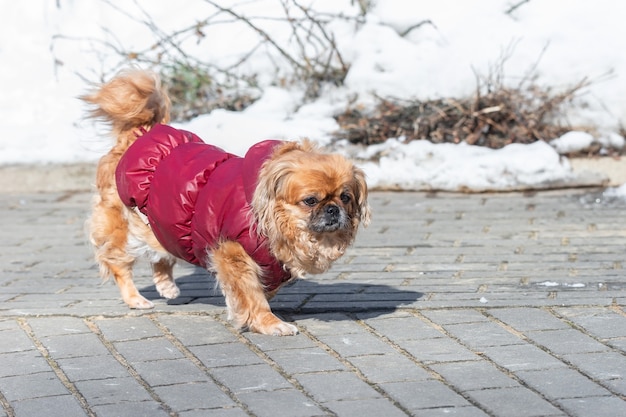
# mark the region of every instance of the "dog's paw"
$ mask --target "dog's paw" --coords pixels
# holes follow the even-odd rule
[[[258,332],[258,333],[275,336],[286,336],[299,334],[296,326],[281,320],[272,313],[267,313],[261,317],[251,326],[251,330]]]
[[[299,332],[296,326],[289,323],[284,322],[280,322],[272,328],[272,330],[271,335],[276,336],[286,336],[295,335],[299,333]]]
[[[154,304],[150,301],[140,295],[136,295],[124,300],[128,306],[132,309],[149,309],[154,308]]]
[[[163,281],[156,284],[156,288],[159,294],[163,297],[167,299],[175,299],[180,295],[180,291],[175,282],[171,281]]]

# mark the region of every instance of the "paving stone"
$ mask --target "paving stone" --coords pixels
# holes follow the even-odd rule
[[[271,359],[275,361],[281,368],[291,375],[303,373],[330,371],[345,370],[346,368],[341,362],[326,352],[316,348],[306,348],[302,349],[293,349],[282,351],[274,351],[268,353]]]
[[[397,417],[404,417],[406,416],[405,412],[392,404],[389,400],[380,398],[378,399],[362,399],[351,401],[344,400],[327,402],[323,405],[331,410],[336,415],[339,417],[353,417],[374,416]]]
[[[405,340],[398,345],[408,352],[419,361],[427,363],[455,361],[480,360],[480,357],[454,340],[442,337],[437,339],[413,340]]]
[[[264,335],[253,333],[246,333],[245,336],[249,341],[260,349],[267,352],[275,350],[297,349],[308,348],[313,348],[317,346],[316,343],[304,334],[300,333],[292,337],[286,338],[279,338],[272,336]]]
[[[483,350],[485,355],[491,360],[510,371],[531,370],[541,370],[566,367],[565,364],[537,347],[532,345],[511,345],[505,346],[488,347]]]
[[[66,387],[60,381],[52,371],[39,373],[0,378],[0,391],[5,396],[8,401],[17,401],[35,398],[64,395],[69,393]]]
[[[236,341],[236,337],[220,323],[211,317],[201,316],[192,316],[187,315],[183,316],[163,316],[158,319],[164,325],[182,342],[187,346],[227,343]]]
[[[492,322],[481,322],[477,323],[450,324],[443,327],[453,336],[469,347],[474,350],[479,350],[485,347],[494,346],[502,346],[520,344],[525,342],[501,326]]]
[[[448,408],[467,407],[471,405],[468,401],[439,381],[431,380],[423,381],[399,382],[380,384],[381,388],[396,401],[415,414],[419,414],[420,410],[438,408]]]
[[[424,410],[420,410],[419,416],[429,417],[452,416],[475,417],[484,417],[489,416],[485,412],[478,408],[473,406],[469,406],[467,407],[443,407]]]
[[[35,333],[40,338],[50,336],[84,333],[89,333],[91,332],[82,319],[73,317],[49,317],[45,318],[28,319],[28,323]]]
[[[354,356],[373,355],[378,355],[395,352],[393,347],[373,335],[364,331],[361,333],[353,333],[342,335],[322,335],[317,338],[343,357],[349,358]]]
[[[280,373],[268,365],[263,364],[256,364],[232,367],[227,367],[215,368],[210,371],[212,375],[229,389],[236,394],[248,392],[275,390],[293,388],[292,384],[287,381]]]
[[[591,334],[599,338],[622,338],[626,332],[626,316],[618,313],[612,310],[586,307],[588,308],[578,308],[556,309],[557,312],[581,327]]]
[[[613,417],[626,414],[626,401],[617,397],[595,397],[590,396],[583,398],[558,400],[559,404],[565,409],[570,416],[578,416],[583,417],[587,416],[602,417]]]
[[[575,329],[571,329],[550,330],[531,332],[527,333],[528,337],[538,344],[543,346],[552,352],[558,354],[601,352],[606,352],[611,349],[587,335]]]
[[[296,377],[298,381],[313,398],[322,403],[330,401],[367,399],[378,398],[382,396],[365,382],[361,380],[353,374],[348,372],[323,372],[317,373],[300,374]]]
[[[13,329],[9,330],[5,330],[0,332],[0,353],[17,352],[26,351],[35,349],[35,345],[33,343],[25,333],[20,329]]]
[[[465,323],[486,322],[489,320],[480,312],[475,310],[462,309],[444,310],[439,309],[437,310],[425,310],[420,312],[425,316],[434,322],[440,325]]]
[[[263,392],[259,391],[240,394],[239,397],[254,415],[261,417],[310,417],[328,415],[321,408],[308,398],[298,391],[291,389],[289,390],[267,391]]]
[[[63,358],[56,361],[62,370],[71,381],[89,380],[93,380],[115,378],[120,378],[128,376],[128,371],[118,362],[110,356],[86,356],[82,357],[77,357]]]
[[[352,357],[348,360],[359,369],[369,381],[376,383],[424,380],[430,378],[429,373],[418,365],[399,353],[389,353],[380,355],[368,355]]]
[[[13,352],[0,354],[0,377],[25,375],[50,371],[51,369],[47,361],[42,357],[38,351],[34,350],[25,350],[27,351]]]
[[[464,392],[469,391],[505,387],[518,387],[519,383],[510,376],[496,368],[492,363],[482,361],[473,361],[442,363],[428,365],[431,369],[441,375],[446,381],[449,384]]]
[[[175,411],[180,413],[184,411],[214,409],[228,407],[235,407],[234,401],[212,382],[192,382],[194,383],[179,384],[156,387],[153,391]]]
[[[350,316],[341,312],[336,313],[324,313],[314,314],[312,318],[310,315],[304,316],[296,315],[294,318],[298,324],[302,326],[312,333],[317,335],[328,334],[339,334],[358,333],[362,331],[362,327],[358,324],[354,322]]]
[[[555,317],[548,312],[541,309],[533,308],[516,308],[510,309],[506,308],[504,309],[490,309],[489,313],[501,321],[521,332],[544,330],[570,329],[569,325]]]
[[[102,320],[98,320],[95,322],[105,338],[110,341],[128,341],[163,336],[162,332],[158,329],[150,319],[145,317],[125,317],[123,318],[117,318]]]
[[[258,364],[263,363],[262,359],[254,353],[246,346],[239,343],[225,343],[221,344],[215,344],[189,347],[189,350],[206,366],[210,368],[229,366],[237,366]]]
[[[156,360],[136,362],[131,364],[134,368],[150,386],[157,386],[195,382],[203,382],[208,380],[207,375],[190,361],[186,359],[168,359],[166,360]]]
[[[230,407],[228,408],[204,409],[193,410],[181,412],[179,414],[180,417],[249,417],[249,414],[245,411],[239,408]]]
[[[74,382],[75,386],[84,398],[88,401],[91,406],[114,404],[118,404],[130,402],[135,402],[152,401],[152,397],[138,381],[129,376],[124,376],[107,379],[82,380]]]
[[[14,403],[15,417],[31,417],[36,416],[59,417],[83,417],[88,415],[80,406],[77,400],[70,395],[61,395],[57,396],[28,399],[20,401]]]
[[[118,342],[114,343],[115,349],[127,360],[134,363],[144,361],[152,361],[183,358],[183,354],[168,340],[164,337],[156,338]]]
[[[163,409],[161,405],[153,401],[135,401],[131,402],[127,402],[116,404],[108,404],[95,406],[93,409],[99,417],[118,417],[122,416],[145,417],[167,417],[170,415],[167,411]]]
[[[592,396],[611,396],[610,392],[587,377],[572,369],[566,368],[537,371],[524,371],[516,372],[516,376],[520,378],[526,385],[543,394],[543,396],[553,399],[572,398]]]
[[[498,388],[486,390],[481,390],[468,392],[469,395],[490,413],[500,416],[521,417],[532,417],[565,416],[566,414],[562,411],[530,390],[521,387],[517,388]]]
[[[52,358],[64,358],[86,356],[105,356],[109,353],[108,349],[104,346],[95,334],[77,333],[79,334],[71,334],[48,336],[41,339],[42,344],[44,344]]]
[[[602,380],[626,379],[626,357],[616,352],[600,352],[597,353],[564,354],[563,358],[568,361],[574,366],[581,370],[592,378]]]
[[[396,341],[409,340],[416,338],[422,339],[433,338],[439,338],[443,336],[440,330],[435,328],[418,318],[413,316],[407,317],[382,317],[374,319],[366,319],[365,322],[379,332]],[[358,316],[360,317],[366,316],[367,312]]]

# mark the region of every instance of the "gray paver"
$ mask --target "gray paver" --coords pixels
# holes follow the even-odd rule
[[[555,368],[561,368],[566,367],[566,364],[537,347],[533,345],[511,345],[505,346],[488,347],[484,349],[485,356],[502,367],[510,371],[531,370],[539,370]]]
[[[382,389],[390,395],[394,399],[413,412],[424,409],[443,408],[466,407],[471,405],[467,400],[442,383],[434,380],[423,380],[425,381],[399,382],[381,384]]]
[[[328,402],[323,405],[329,409],[338,416],[343,417],[383,416],[388,417],[403,417],[407,415],[404,412],[395,406],[388,400],[380,398],[378,399],[362,399],[351,401],[344,400]]]
[[[158,338],[144,339],[138,340],[115,342],[114,347],[125,359],[131,362],[140,362],[153,361],[182,358],[183,355],[170,341],[163,337]]]
[[[266,391],[293,388],[292,384],[287,381],[279,372],[267,364],[255,364],[233,367],[227,367],[215,368],[211,370],[211,374],[221,383],[236,394],[241,393],[257,391]]]
[[[156,394],[171,407],[174,411],[179,412],[200,409],[214,409],[228,407],[235,407],[234,401],[212,382],[196,382],[192,383],[180,384],[157,387],[155,389]]]
[[[609,347],[595,340],[591,337],[575,329],[565,329],[563,330],[550,330],[526,333],[528,337],[538,344],[543,346],[556,354],[568,354],[598,352],[606,352],[610,350]]]
[[[537,417],[560,416],[566,415],[563,411],[548,402],[532,391],[521,387],[516,388],[499,388],[487,390],[472,391],[468,393],[471,397],[490,412],[496,415],[515,417]]]
[[[624,407],[624,401],[615,397],[590,397],[589,396],[582,398],[560,400],[559,403],[569,415],[583,417],[587,416],[602,417],[614,417],[626,415],[626,410]]]
[[[169,413],[161,407],[158,403],[151,401],[134,401],[124,403],[100,405],[93,407],[98,416],[107,417],[118,417],[123,415],[141,417],[168,417]]]
[[[71,381],[92,380],[115,378],[121,378],[128,375],[128,371],[120,363],[110,356],[85,356],[66,358],[56,360],[57,363]]]
[[[260,417],[308,417],[328,415],[310,399],[295,389],[289,390],[284,390],[244,393],[239,396],[242,401],[247,405],[251,412]]]
[[[424,380],[430,378],[430,374],[424,369],[417,364],[406,357],[398,353],[390,353],[381,355],[368,355],[355,357],[351,357],[349,361],[358,368],[361,373],[370,381],[377,384],[388,382],[411,381]]]
[[[283,370],[292,375],[297,374],[315,372],[345,370],[347,368],[340,361],[325,351],[317,348],[306,348],[302,349],[293,349],[281,351],[273,351],[268,353],[271,359],[277,363]]]
[[[16,417],[47,416],[82,417],[89,415],[80,407],[80,405],[72,395],[61,395],[59,396],[40,398],[34,398],[21,401],[14,403],[14,411]]]
[[[318,373],[301,374],[296,377],[300,384],[304,387],[305,391],[309,393],[318,401],[322,403],[332,401],[349,400],[370,399],[379,398],[382,396],[368,384],[353,374],[348,372],[324,372]]]
[[[263,363],[262,359],[260,358],[247,347],[239,343],[224,343],[190,347],[190,351],[206,366],[210,368],[230,366],[236,366],[258,364]]]
[[[52,371],[48,372],[0,378],[0,389],[8,401],[17,401],[35,398],[64,395],[69,393],[66,387],[58,380]]]
[[[582,374],[572,369],[565,368],[563,369],[553,369],[541,371],[524,371],[516,372],[516,376],[520,378],[528,386],[541,393],[546,397],[555,399],[570,398],[581,398],[591,396],[610,396],[610,392]],[[567,381],[566,385],[562,381]]]
[[[147,402],[152,401],[152,398],[145,388],[139,384],[137,380],[129,376],[123,376],[109,379],[97,379],[83,380],[75,382],[76,387],[84,398],[88,401],[91,406],[118,404],[132,402]]]
[[[172,359],[170,360],[160,360],[136,362],[132,364],[134,368],[150,386],[161,386],[165,385],[186,383],[193,382],[202,382],[208,379],[205,373],[188,360],[184,359]]]
[[[181,261],[174,270],[183,296],[170,302],[157,297],[147,262],[138,262],[135,282],[142,293],[155,300],[155,310],[128,310],[112,281],[102,286],[84,238],[83,225],[91,196],[85,192],[0,195],[0,416],[171,416],[175,417],[308,416],[462,416],[467,417],[554,416],[613,416],[626,409],[626,282],[623,257],[626,238],[621,227],[626,203],[586,204],[585,196],[593,191],[567,190],[550,192],[467,195],[444,193],[371,193],[374,222],[359,235],[355,243],[329,272],[300,281],[281,290],[271,303],[276,312],[302,329],[296,337],[280,338],[240,332],[225,322],[224,302],[211,275]]]
[[[458,389],[463,392],[478,390],[506,387],[518,387],[520,384],[504,372],[496,368],[496,366],[486,361],[468,361],[466,362],[457,362],[434,364],[430,365],[429,367],[443,377],[447,381]]]

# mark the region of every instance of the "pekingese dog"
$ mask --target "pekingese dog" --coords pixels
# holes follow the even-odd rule
[[[298,333],[297,327],[281,320],[272,313],[268,301],[283,284],[308,273],[325,272],[354,240],[359,224],[369,224],[370,210],[367,200],[368,192],[363,172],[342,156],[322,153],[306,140],[299,142],[263,141],[250,148],[244,157],[236,156],[204,142],[195,134],[168,126],[170,101],[156,74],[140,70],[125,71],[81,99],[93,106],[90,115],[108,122],[117,141],[112,149],[99,160],[96,182],[98,193],[94,198],[92,214],[88,222],[90,240],[103,278],[114,277],[125,303],[131,308],[143,309],[152,308],[153,304],[138,292],[132,280],[132,267],[138,257],[146,254],[152,266],[155,286],[161,296],[172,300],[180,294],[171,273],[177,257],[213,272],[225,298],[230,317],[236,325],[262,334],[289,335]]]

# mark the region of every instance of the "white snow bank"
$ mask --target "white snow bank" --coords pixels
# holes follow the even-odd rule
[[[502,191],[535,188],[549,188],[557,185],[566,186],[580,180],[573,172],[567,159],[561,157],[551,146],[544,142],[538,142],[528,145],[512,144],[498,150],[460,144],[434,144],[425,140],[403,143],[397,140],[390,140],[385,143],[364,148],[345,144],[341,151],[346,155],[361,161],[360,165],[365,172],[371,187],[385,189],[465,191]]]

